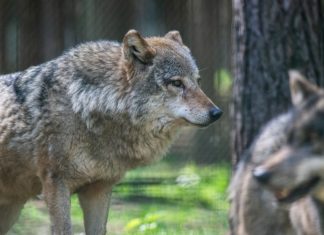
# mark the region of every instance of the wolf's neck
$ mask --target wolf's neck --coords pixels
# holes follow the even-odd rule
[[[134,163],[134,167],[140,165],[144,165],[161,158],[165,155],[179,131],[180,127],[166,127],[162,128],[157,126],[155,128],[151,125],[137,125],[135,126],[127,122],[120,122],[118,123],[110,124],[110,126],[103,134],[109,138],[113,138],[115,140],[123,140],[121,141],[115,142],[114,146],[110,146],[119,150],[119,158],[126,158]]]

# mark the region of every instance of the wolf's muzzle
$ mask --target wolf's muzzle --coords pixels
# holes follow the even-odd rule
[[[218,120],[218,119],[222,116],[223,112],[222,110],[216,107],[212,107],[214,108],[210,109],[209,114],[211,120],[214,121]]]
[[[270,171],[268,171],[261,167],[258,167],[253,170],[253,175],[256,180],[260,183],[265,184],[270,181],[271,175],[272,175]]]

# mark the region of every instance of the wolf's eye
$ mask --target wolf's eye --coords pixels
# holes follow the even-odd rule
[[[183,83],[179,80],[173,80],[175,81],[171,81],[171,84],[176,87],[183,88],[184,87]]]

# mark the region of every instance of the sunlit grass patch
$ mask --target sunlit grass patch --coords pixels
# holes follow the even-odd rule
[[[121,184],[115,188],[113,195],[113,199],[109,217],[108,229],[108,233],[112,235],[188,235],[204,235],[225,234],[228,228],[227,221],[227,214],[228,204],[226,200],[226,190],[229,178],[229,166],[225,164],[206,166],[198,166],[194,164],[187,164],[183,165],[161,162],[154,165],[137,169],[129,172]],[[44,203],[40,201],[31,201],[26,205],[18,222],[10,232],[9,235],[42,235],[49,234],[49,217]],[[83,216],[76,196],[71,197],[71,211],[74,233],[77,234],[82,234],[83,230]]]

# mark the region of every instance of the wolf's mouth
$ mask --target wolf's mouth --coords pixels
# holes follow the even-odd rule
[[[212,122],[200,123],[195,123],[191,121],[187,120],[189,119],[183,118],[184,121],[190,125],[193,126],[197,127],[202,128],[209,126],[211,123]]]
[[[291,190],[285,189],[274,191],[274,194],[278,201],[278,202],[285,203],[290,203],[295,201],[305,196],[306,195],[319,183],[320,179],[319,177],[315,177],[310,180]]]
[[[208,124],[203,124],[189,123],[193,126],[197,126],[195,127],[203,128],[209,126],[209,122]]]

